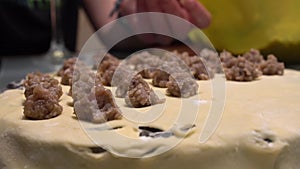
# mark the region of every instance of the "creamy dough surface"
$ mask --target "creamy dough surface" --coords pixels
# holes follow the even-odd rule
[[[0,168],[9,169],[27,168],[32,169],[63,169],[67,168],[78,169],[84,168],[91,169],[116,169],[120,168],[141,169],[180,169],[184,168],[219,169],[223,168],[230,169],[298,169],[300,165],[300,107],[299,103],[300,93],[300,72],[292,70],[285,70],[285,76],[263,76],[258,80],[250,82],[226,82],[226,97],[223,116],[216,131],[206,143],[199,143],[199,137],[213,100],[209,81],[199,81],[199,94],[191,104],[199,104],[199,111],[197,117],[191,125],[195,125],[183,139],[180,135],[153,138],[145,137],[139,137],[139,126],[147,126],[167,131],[173,126],[179,114],[181,99],[165,96],[166,104],[139,109],[130,116],[130,108],[124,107],[124,100],[115,99],[122,111],[126,111],[122,120],[107,122],[109,127],[99,124],[93,124],[85,122],[81,123],[77,120],[72,107],[68,105],[73,99],[66,94],[70,87],[63,86],[64,93],[60,102],[64,109],[62,114],[55,118],[47,120],[29,120],[24,118],[23,111],[24,91],[19,89],[6,91],[0,95]],[[124,142],[124,140],[111,140],[111,144],[115,145],[115,151],[124,154],[138,154],[147,157],[165,145],[181,140],[176,146],[165,153],[149,158],[127,158],[105,151],[106,145],[98,145],[90,138],[109,139],[112,132],[137,141],[131,142]],[[138,124],[131,120],[131,116],[142,119],[151,113],[147,110],[163,108],[163,112],[144,124]],[[195,111],[188,108],[181,112],[184,116],[189,117],[189,113]],[[164,93],[165,89],[153,88]],[[150,143],[149,139],[156,139]],[[81,127],[85,125],[85,130]]]

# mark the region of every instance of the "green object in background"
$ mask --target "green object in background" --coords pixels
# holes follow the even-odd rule
[[[279,58],[287,63],[292,64],[300,63],[300,9],[299,11],[300,4],[300,0],[252,0],[248,1],[244,0],[200,0],[211,13],[212,15],[212,20],[211,24],[208,28],[203,30],[215,47],[216,49],[221,50],[225,49],[236,54],[240,54],[245,52],[252,48],[260,49],[263,54],[275,53]],[[191,40],[197,40],[196,30],[190,34]]]
[[[29,8],[34,9],[49,9],[50,7],[50,0],[27,0],[27,5],[28,3]]]

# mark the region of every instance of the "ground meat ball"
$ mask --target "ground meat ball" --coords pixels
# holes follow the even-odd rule
[[[174,52],[173,50],[173,54],[182,60],[185,64],[190,65],[190,62],[189,57],[190,57],[188,53],[187,52],[179,53],[179,52],[175,50]]]
[[[160,66],[158,68],[154,73],[152,79],[153,77],[152,83],[154,86],[161,87],[165,88],[167,83],[169,80],[169,75],[175,73],[188,73],[190,72],[190,68],[177,56],[174,54],[178,54],[176,52],[172,53],[168,52],[163,56],[164,63]]]
[[[157,87],[166,88],[166,85],[169,80],[169,74],[166,72],[162,70],[157,70],[153,73],[153,77],[152,84]]]
[[[33,92],[34,88],[38,85],[41,85],[44,86],[42,87],[51,91],[51,93],[55,94],[57,98],[59,98],[63,95],[61,86],[59,86],[59,81],[53,78],[48,74],[44,74],[39,72],[34,72],[36,73],[31,73],[27,75],[24,83],[25,89],[25,93],[24,93],[26,98],[27,98],[34,93]]]
[[[58,81],[47,74],[43,74],[39,72],[35,72],[37,73],[31,73],[27,75],[24,83],[25,89],[25,93],[26,100],[24,104],[24,112],[23,112],[25,116],[31,119],[48,119],[54,117],[62,113],[62,108],[59,104],[59,98],[61,97],[62,93],[62,89]]]
[[[69,68],[74,66],[77,60],[77,58],[75,57],[71,58],[70,58],[64,61],[64,63],[62,67],[57,73],[58,76],[63,76],[64,71],[68,69]]]
[[[153,76],[152,84],[155,86],[160,87],[166,88],[166,85],[169,80],[169,75],[174,73],[185,72],[189,72],[189,68],[186,67],[186,65],[179,59],[175,57],[177,56],[173,56],[174,58],[167,61],[157,70],[155,72]],[[184,65],[185,67],[186,69],[184,69]],[[181,62],[183,63],[180,63]]]
[[[243,57],[240,57],[239,55],[239,57],[235,59],[235,62],[233,66],[229,68],[225,68],[225,72],[226,78],[227,80],[240,81],[250,81],[254,80],[260,76],[262,74],[260,70],[254,64]]]
[[[101,78],[101,83],[106,86],[111,86],[111,82],[114,75],[115,70],[117,69],[118,65],[112,64],[108,62],[104,61],[101,65],[102,69],[103,70],[99,71]],[[106,70],[105,68],[106,66]]]
[[[190,69],[193,63],[191,63],[195,60],[191,60],[191,58],[187,52],[179,53],[176,51],[173,52],[174,55],[176,55],[172,57],[176,57],[175,56],[180,59],[180,61],[181,61]],[[174,60],[176,58],[170,60],[172,61],[169,62],[177,62],[179,65],[178,61]]]
[[[176,73],[169,76],[169,80],[167,84],[167,91],[168,95],[174,96],[177,97],[181,97],[186,98],[197,94],[198,89],[199,85],[196,82],[189,74],[183,73]]]
[[[72,86],[72,97],[74,102],[76,102],[78,100],[79,100],[87,94],[85,93],[90,93],[92,88],[95,84],[96,77],[95,74],[90,68],[84,67],[85,68],[81,68],[75,69],[76,74],[75,72],[74,76],[75,75],[73,79],[74,80]]]
[[[141,74],[143,78],[148,78],[146,79],[152,78],[153,74],[157,67],[159,67],[163,62],[160,58],[159,56],[153,55],[151,53],[147,52],[141,52],[136,54],[135,54],[130,57],[127,62],[133,69]]]
[[[73,83],[78,81],[80,77],[80,75],[79,68],[77,68],[73,67],[73,72],[72,77],[73,78],[69,79],[69,83],[70,87],[68,94],[69,96],[73,97],[72,92],[73,87]],[[81,68],[83,68],[82,66]],[[84,68],[86,68],[85,66]]]
[[[47,119],[55,117],[62,113],[62,106],[59,105],[57,96],[54,94],[49,90],[44,88],[43,85],[38,85],[34,87],[32,95],[29,96],[24,103],[24,114],[27,118],[40,120],[43,119]]]
[[[69,90],[67,94],[67,95],[72,97],[72,85],[71,84]],[[70,84],[74,83],[73,82],[71,78],[69,82]]]
[[[220,59],[222,63],[223,68],[230,68],[235,65],[236,61],[236,58],[229,52],[224,50],[224,51],[220,53]]]
[[[245,53],[243,56],[244,58],[253,63],[256,65],[258,65],[264,61],[264,59],[262,55],[261,55],[259,50],[254,49],[250,49],[250,51]]]
[[[285,69],[284,63],[282,63],[278,62],[277,58],[273,55],[268,55],[267,58],[268,59],[260,64],[260,68],[264,75],[283,75],[284,73],[284,67]]]
[[[159,68],[161,69],[156,70],[154,74],[153,73],[153,78],[152,83],[154,86],[161,87],[165,88],[167,83],[169,80],[169,75],[175,73],[189,73],[190,71],[190,70],[185,63],[181,62],[180,64],[181,60],[172,59],[172,60],[167,61],[160,67]],[[175,55],[174,57],[176,57]]]
[[[214,72],[212,68],[206,67],[205,68],[204,61],[200,57],[195,55],[196,56],[188,56],[190,55],[186,52],[184,52],[180,54],[175,51],[174,54],[175,54],[189,67],[191,72],[196,79],[201,80],[207,80],[213,77],[214,76]]]
[[[74,75],[75,66],[76,67],[86,67],[85,63],[83,61],[79,60],[78,61],[76,57],[72,58],[71,58],[65,61],[63,67],[59,70],[57,74],[62,77],[61,80],[61,84],[66,85],[72,86],[72,79]]]
[[[89,77],[93,77],[95,78],[94,84],[95,83],[100,83],[98,79],[102,77],[95,77],[98,74],[93,73],[90,68],[84,65],[83,66],[74,68],[72,76],[71,80],[70,78],[69,81],[70,87],[68,95],[72,97],[74,99],[75,96],[71,93],[73,93],[73,84],[79,81],[81,77],[81,80],[85,79],[85,81],[89,81],[87,79],[91,78]],[[81,83],[77,83],[75,89],[76,90],[78,90],[80,88],[85,89],[86,87],[86,85],[82,86],[79,86],[77,85]],[[90,83],[91,85],[93,81],[91,79]]]
[[[71,87],[72,83],[71,84],[73,75],[74,69],[74,67],[71,67],[67,69],[62,73],[61,77],[62,76],[61,80],[61,84],[66,85],[70,85]]]
[[[178,60],[184,63],[184,62],[180,57],[181,55],[177,52],[179,51],[174,50],[176,51],[170,52],[166,52],[162,55],[161,59],[164,63],[167,62],[175,62],[177,61],[178,63]]]
[[[115,93],[116,97],[123,98],[125,98],[130,84],[131,80],[137,73],[131,69],[126,65],[124,64],[120,64],[118,68],[115,72],[112,82],[112,86],[118,87],[117,88]]]
[[[204,60],[197,56],[193,56],[189,58],[190,62],[190,66],[189,64],[192,73],[196,79],[201,80],[207,80],[213,78],[214,74],[213,70],[207,66],[207,68],[204,64]]]
[[[141,75],[138,74],[138,75],[133,78],[129,87],[125,101],[126,102],[128,106],[137,108],[139,107],[143,107],[152,105],[163,102],[155,95],[155,94],[146,81],[145,82]]]
[[[113,56],[109,54],[105,56],[102,61],[99,65],[98,70],[98,72],[102,78],[101,81],[102,84],[106,86],[111,86],[111,83],[114,73],[118,66],[120,62],[118,59]]]
[[[34,72],[36,73],[30,73],[26,76],[24,84],[25,90],[25,92],[24,93],[26,98],[33,94],[33,91],[34,87],[35,87],[40,84],[41,80],[40,76],[42,76],[42,73],[38,72]]]
[[[219,73],[222,72],[222,67],[220,59],[218,53],[212,50],[208,49],[203,49],[200,53],[200,55],[203,59],[204,60],[207,67],[211,69],[211,71],[215,73]]]
[[[145,69],[138,73],[144,78],[149,79],[153,78],[155,71],[155,69],[149,68],[147,69]]]
[[[113,97],[110,90],[104,88],[100,82],[99,84],[99,76],[94,74],[91,69],[87,70],[85,69],[83,70],[78,70],[78,76],[77,80],[73,82],[73,91],[72,95],[74,103],[74,110],[77,116],[80,120],[84,120],[89,121],[95,123],[103,123],[107,121],[121,118],[121,114],[119,110],[113,101]]]
[[[122,117],[121,114],[121,113],[114,101],[113,96],[110,90],[109,89],[105,89],[102,85],[97,85],[95,88],[95,94],[99,110],[105,114],[105,118],[107,121],[119,119]]]

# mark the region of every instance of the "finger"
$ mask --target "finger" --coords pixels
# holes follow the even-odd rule
[[[137,0],[123,0],[123,2],[121,4],[119,12],[120,15],[123,16],[129,15],[137,12]]]
[[[146,12],[162,12],[162,11],[158,3],[159,3],[160,0],[145,0],[147,1],[143,1],[145,2]]]
[[[179,0],[161,0],[161,7],[162,7],[164,12],[167,13],[174,15],[186,20],[189,20],[189,16],[188,13],[181,5],[178,1]],[[167,22],[172,32],[172,37],[176,37],[178,40],[182,40],[186,38],[187,37],[187,33],[190,29],[191,28],[186,28],[186,25],[178,24],[179,22],[180,24],[180,20],[173,16],[171,20],[170,17],[167,17],[166,24]]]
[[[147,11],[146,2],[148,0],[137,0],[137,10],[138,14],[140,12],[146,12]]]
[[[140,25],[146,26],[151,30],[148,32],[152,34],[147,34],[139,35],[138,37],[145,43],[149,45],[158,44],[163,44],[168,43],[171,41],[165,37],[159,36],[157,34],[158,32],[161,33],[165,32],[169,30],[168,26],[163,19],[164,18],[159,17],[155,17],[155,15],[148,14],[150,15],[147,16],[147,20],[140,21]],[[161,10],[158,4],[158,2],[161,0],[138,0],[137,11],[140,12],[161,12]]]
[[[153,35],[149,34],[144,34],[136,36],[147,45],[151,45],[155,43],[155,37]],[[137,13],[146,12],[147,12],[146,1],[148,0],[137,0]],[[150,23],[148,22],[150,22],[148,18],[147,19],[147,20],[140,21],[142,20],[140,20],[136,21],[135,26],[136,29],[144,29],[140,27],[150,28],[148,29],[150,29],[149,33],[150,31],[151,33],[151,29],[148,24]]]
[[[172,33],[171,29],[165,17],[163,17],[160,15],[151,15],[150,13],[149,17],[150,25],[154,33],[158,34],[168,35],[170,36]],[[160,6],[161,6],[161,0],[147,0],[146,3],[146,11],[149,12],[163,12],[163,11]],[[173,40],[172,38],[165,36],[157,35],[154,36],[156,43],[162,45],[166,45],[170,44]]]
[[[201,28],[207,27],[210,23],[211,19],[211,15],[207,9],[200,3],[196,0],[182,0],[180,1],[182,5],[189,13],[190,17],[190,21],[198,27]]]
[[[164,12],[170,14],[175,15],[184,19],[188,19],[188,15],[187,11],[183,8],[181,6],[179,2],[177,1],[179,0],[160,0],[160,4],[163,11]]]

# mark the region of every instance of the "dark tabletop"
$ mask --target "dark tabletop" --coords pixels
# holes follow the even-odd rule
[[[46,72],[52,72],[55,70],[54,68],[48,60],[45,55],[37,55],[33,56],[13,56],[1,57],[0,66],[0,89],[2,89],[6,87],[6,85],[12,81],[16,81],[20,80],[25,77],[27,73],[35,71]]]

